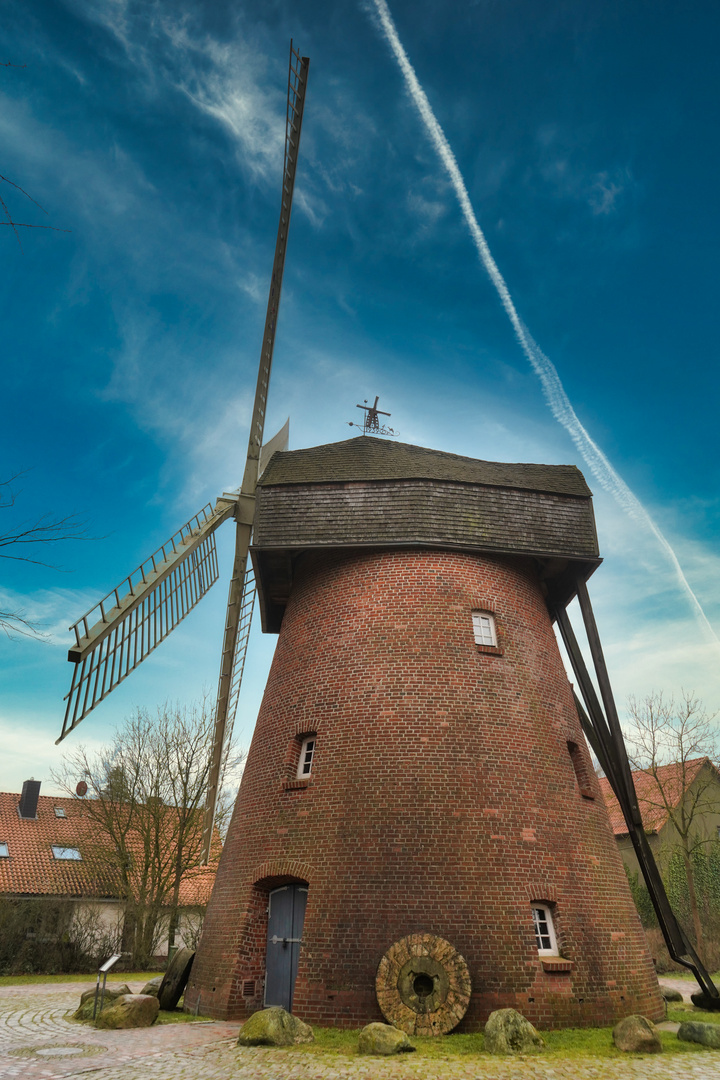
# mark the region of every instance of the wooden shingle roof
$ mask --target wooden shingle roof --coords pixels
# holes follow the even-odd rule
[[[343,441],[301,450],[274,453],[259,482],[260,486],[383,480],[433,480],[588,497],[592,495],[581,472],[574,465],[550,465],[527,463],[505,463],[480,460],[409,444],[388,441],[368,436],[362,436]]]

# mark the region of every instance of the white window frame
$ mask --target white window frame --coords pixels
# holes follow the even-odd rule
[[[66,812],[64,808],[59,806],[55,806],[54,811],[56,818],[63,819],[67,818]]]
[[[51,845],[53,856],[56,860],[73,861],[82,861],[82,856],[80,852],[77,848],[60,845]]]
[[[493,613],[485,610],[472,610],[472,617],[475,644],[488,647],[497,647],[497,631],[495,618]]]
[[[9,846],[7,842],[0,842],[0,858],[9,858]]]
[[[549,905],[540,903],[533,902],[531,905],[531,910],[538,953],[539,956],[557,956],[559,955],[552,911]],[[549,938],[550,944],[549,948],[542,947],[541,942],[542,937]],[[545,924],[547,929],[547,933],[543,933],[539,925],[540,917]],[[542,912],[542,917],[537,914]]]
[[[317,737],[314,733],[304,737],[301,745],[296,775],[297,779],[306,779],[310,777],[312,772],[312,765],[316,748]]]

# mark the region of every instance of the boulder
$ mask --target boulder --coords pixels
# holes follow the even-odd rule
[[[120,985],[114,984],[105,986],[104,1001],[113,1000],[118,997],[132,992],[127,984]],[[84,1004],[87,999],[94,1001],[96,989],[95,987],[85,991],[81,994],[81,1004]],[[102,993],[102,985],[98,993],[98,1002]]]
[[[624,1052],[649,1053],[657,1053],[662,1051],[662,1043],[654,1024],[642,1015],[636,1014],[624,1018],[616,1024],[613,1030],[613,1040],[618,1049]]]
[[[238,1040],[239,1046],[285,1046],[315,1041],[311,1027],[278,1006],[273,1006],[252,1014],[242,1027]]]
[[[163,975],[154,978],[146,983],[144,987],[141,989],[140,994],[158,997],[160,987],[163,980]]]
[[[529,1021],[514,1009],[506,1008],[491,1013],[485,1026],[485,1035],[484,1048],[489,1053],[497,1054],[520,1053],[538,1053],[545,1045],[544,1041]]]
[[[186,987],[195,955],[194,951],[187,948],[182,948],[177,951],[170,962],[160,985],[157,996],[162,1010],[171,1011],[175,1009]]]
[[[80,1006],[73,1015],[73,1019],[84,1021],[92,1020],[95,1003],[95,989],[82,992]],[[112,1005],[121,996],[131,994],[131,989],[124,983],[122,986],[106,987],[102,1003],[103,1011]],[[98,995],[98,1013],[100,1008],[102,992],[102,987]]]
[[[720,1025],[712,1023],[690,1021],[681,1023],[677,1033],[677,1037],[684,1041],[696,1042],[711,1048],[720,1049]]]
[[[720,999],[716,998],[712,998],[702,990],[694,992],[690,995],[692,1003],[698,1008],[707,1011],[720,1011]]]
[[[411,1044],[406,1034],[394,1027],[383,1023],[376,1022],[368,1025],[361,1030],[359,1036],[359,1053],[369,1055],[389,1055],[401,1052],[414,1052],[416,1048]]]
[[[156,1021],[159,1013],[159,1006],[158,999],[151,995],[129,994],[118,997],[111,1006],[100,1013],[95,1022],[96,1027],[103,1029],[121,1029],[149,1027]]]
[[[683,994],[678,990],[664,986],[660,986],[660,991],[661,995],[666,1002],[683,1002]]]

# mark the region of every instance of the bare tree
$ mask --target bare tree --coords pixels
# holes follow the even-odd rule
[[[5,200],[0,193],[0,209],[7,220],[0,221],[0,225],[6,226],[11,228],[22,251],[22,248],[18,228],[36,228],[68,233],[72,230],[62,229],[42,224],[23,223],[14,220]],[[47,211],[18,184],[4,176],[0,174],[0,184],[5,183],[25,197],[47,216]],[[9,62],[0,62],[0,67],[11,68],[26,68],[25,64],[20,65]]]
[[[59,569],[57,565],[44,560],[39,554],[45,552],[47,546],[67,540],[88,539],[85,533],[85,522],[75,514],[56,519],[47,513],[35,519],[17,523],[8,531],[0,534],[0,558]],[[0,610],[0,627],[8,637],[19,634],[42,638],[37,628],[26,617],[22,610]],[[13,486],[23,473],[19,473],[0,483],[0,510],[12,510],[15,506],[19,493]]]
[[[55,780],[71,795],[80,779],[87,783],[89,797],[84,800],[85,811],[96,825],[97,840],[92,857],[99,871],[111,874],[125,906],[125,945],[137,966],[149,965],[166,928],[170,946],[177,935],[182,885],[194,876],[208,873],[200,867],[202,824],[213,731],[213,713],[206,698],[192,707],[164,704],[154,717],[141,708],[119,728],[110,747],[91,757],[82,746],[66,757]],[[243,755],[226,752],[223,770],[223,781],[240,766]],[[221,848],[218,834],[212,847],[215,864]]]
[[[686,875],[689,904],[698,953],[705,962],[706,946],[699,908],[692,856],[715,837],[701,826],[704,814],[720,812],[720,793],[716,769],[718,746],[718,733],[714,714],[709,714],[692,692],[681,691],[680,698],[665,697],[662,692],[653,692],[640,701],[632,696],[628,699],[630,725],[626,738],[631,766],[653,779],[643,786],[641,801],[644,809],[660,814],[670,823],[673,846],[681,853]]]

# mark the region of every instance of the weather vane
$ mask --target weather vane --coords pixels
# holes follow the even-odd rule
[[[397,437],[399,432],[381,423],[378,416],[390,416],[390,412],[384,412],[378,409],[379,396],[376,397],[373,405],[368,405],[368,399],[365,399],[365,404],[355,406],[361,409],[365,410],[364,423],[360,425],[353,422],[347,422],[349,426],[362,427],[363,434],[368,435],[381,435],[393,437]]]

